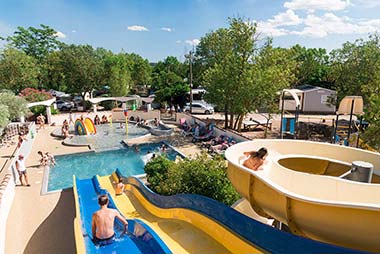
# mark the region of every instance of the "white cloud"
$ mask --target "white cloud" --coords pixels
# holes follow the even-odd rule
[[[288,30],[281,28],[276,27],[276,26],[269,22],[258,22],[257,25],[257,31],[264,36],[276,37],[285,35],[289,34],[289,30]]]
[[[63,33],[59,31],[58,30],[55,34],[57,37],[61,39],[66,38],[66,35]]]
[[[173,30],[173,29],[168,27],[163,27],[159,30],[170,32],[174,31]]]
[[[179,44],[183,41],[180,40],[177,40],[176,43]]]
[[[355,21],[345,16],[341,17],[336,16],[332,13],[327,13],[322,16],[308,15],[304,22],[305,26],[302,31],[292,31],[291,34],[301,35],[305,36],[316,37],[325,37],[331,34],[365,34],[375,32],[379,30],[380,26],[380,19],[364,20],[359,21]]]
[[[350,1],[348,0],[290,0],[292,1],[285,2],[284,5],[285,8],[293,10],[306,10],[310,12],[312,12],[316,10],[337,11],[346,9],[350,5]]]
[[[359,5],[367,8],[371,8],[375,7],[380,6],[380,1],[378,0],[357,0],[357,5]]]
[[[273,19],[269,19],[268,22],[272,24],[271,25],[275,27],[280,26],[286,26],[297,25],[302,23],[302,21],[297,14],[295,14],[293,10],[286,10],[288,11],[284,12],[278,14],[273,17]]]
[[[128,26],[127,29],[131,31],[149,31],[146,27],[138,25],[134,25],[132,26]]]
[[[280,27],[289,26],[293,26],[302,24],[303,20],[296,14],[295,14],[293,10],[288,10],[285,12],[283,12],[276,15],[271,19],[269,19],[266,21],[261,21],[257,22],[257,31],[263,35],[265,36],[269,36],[274,37],[286,35],[290,33],[290,31],[284,28],[280,28]]]
[[[74,33],[78,32],[75,30],[70,31],[73,33]]]
[[[194,46],[198,45],[200,42],[200,40],[198,39],[194,39],[190,40],[186,40],[185,43],[190,44],[188,45]]]

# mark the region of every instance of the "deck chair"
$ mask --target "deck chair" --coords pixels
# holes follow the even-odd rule
[[[249,131],[253,130],[259,127],[263,127],[264,129],[266,128],[270,130],[272,129],[272,122],[271,120],[267,121],[267,119],[255,119],[251,118],[248,120],[243,121],[243,128]]]

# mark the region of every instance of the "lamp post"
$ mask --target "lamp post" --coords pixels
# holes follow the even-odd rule
[[[192,63],[192,62],[194,58],[193,51],[190,51],[188,55],[187,53],[185,56],[185,58],[189,59],[190,75],[189,79],[190,93],[190,114],[192,114],[192,109],[193,95],[192,90],[193,86],[192,82],[193,82]]]

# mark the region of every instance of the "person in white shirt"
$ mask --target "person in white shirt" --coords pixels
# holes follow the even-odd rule
[[[30,187],[30,185],[28,181],[28,178],[25,163],[24,157],[21,153],[18,157],[18,159],[15,164],[17,170],[19,174],[19,179],[21,183],[21,185],[24,185],[23,180],[22,181],[24,175],[26,186]]]

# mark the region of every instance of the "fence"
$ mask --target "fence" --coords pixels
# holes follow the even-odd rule
[[[22,154],[27,158],[32,148],[33,143],[35,138],[36,129],[34,123],[29,123],[28,128],[29,132],[26,136],[27,140],[24,141],[18,149],[17,146],[11,157],[5,163],[2,167],[2,169],[0,172],[0,232],[0,254],[5,253],[5,247],[6,225],[8,215],[12,205],[15,193],[15,185],[18,178],[17,176],[17,172],[14,165],[15,161],[19,154]],[[24,124],[20,124],[20,126]]]
[[[243,136],[235,131],[222,129],[218,127],[215,127],[214,132],[215,136],[218,136],[223,135],[228,136],[239,142],[250,140],[249,138]],[[203,126],[207,124],[204,120],[191,115],[186,113],[177,113],[176,116],[176,121],[179,125],[181,119],[187,119],[185,120],[189,123],[193,123],[196,122],[201,125],[203,125]]]

